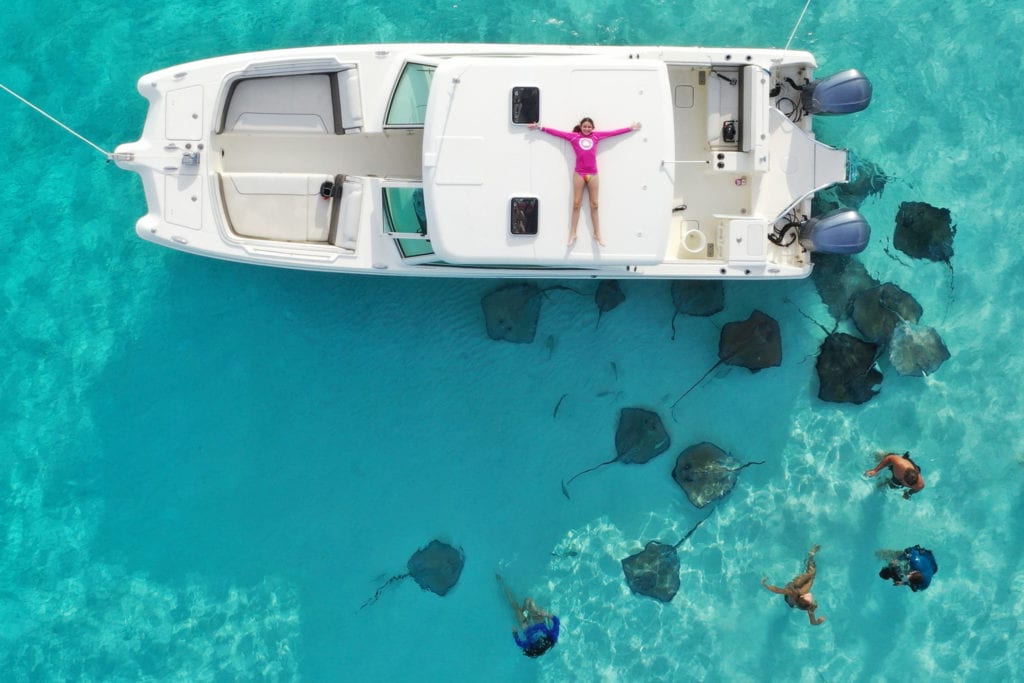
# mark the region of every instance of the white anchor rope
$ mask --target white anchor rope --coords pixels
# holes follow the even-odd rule
[[[798,19],[791,32],[784,49],[788,50],[795,34],[810,4],[811,0],[806,0],[804,7],[800,14]]]
[[[9,94],[68,132],[106,156],[108,160],[112,159],[114,155],[100,147],[75,131],[43,110],[1,83],[0,88]]]

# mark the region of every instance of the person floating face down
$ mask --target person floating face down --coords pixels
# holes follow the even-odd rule
[[[879,571],[879,577],[885,580],[892,580],[894,586],[907,585],[914,592],[922,591],[928,588],[933,576],[938,570],[937,563],[932,552],[918,545],[906,548],[902,553],[892,553],[897,556]]]
[[[496,575],[496,579],[511,607],[515,615],[516,625],[513,629],[513,636],[516,643],[522,650],[524,655],[531,658],[539,657],[553,647],[558,639],[560,624],[558,617],[539,609],[531,598],[527,597],[522,604],[518,603],[500,575]]]
[[[825,621],[824,617],[815,617],[815,611],[818,607],[810,591],[815,577],[816,570],[814,556],[821,546],[815,544],[808,553],[806,563],[805,572],[795,577],[783,587],[768,585],[766,576],[761,579],[762,586],[771,592],[783,595],[787,604],[791,607],[806,611],[811,625],[819,625]]]
[[[537,123],[526,124],[530,130],[538,129],[545,133],[569,141],[575,155],[575,165],[572,177],[573,199],[568,245],[573,245],[576,240],[576,234],[583,192],[585,188],[589,194],[590,212],[594,239],[600,246],[605,246],[600,231],[598,215],[598,202],[599,186],[596,159],[596,148],[600,140],[638,130],[642,125],[636,121],[628,127],[605,131],[597,131],[591,118],[585,117],[569,132],[542,126]]]
[[[890,452],[880,459],[877,466],[864,472],[865,476],[873,477],[884,468],[889,468],[891,473],[890,487],[894,488],[907,487],[903,494],[904,499],[909,499],[913,495],[921,491],[924,487],[924,481],[919,466],[911,460],[909,450],[901,456]]]

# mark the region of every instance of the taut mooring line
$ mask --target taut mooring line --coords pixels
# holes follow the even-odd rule
[[[108,161],[114,159],[114,154],[103,149],[46,112],[0,82],[0,88],[24,104],[40,114],[101,153],[105,155]]]

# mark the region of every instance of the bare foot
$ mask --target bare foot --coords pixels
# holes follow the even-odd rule
[[[567,245],[567,246],[571,246],[575,243],[576,239],[576,235],[575,233],[571,233],[568,240]]]
[[[600,235],[595,234],[594,237],[595,241],[602,247],[606,246],[605,243],[600,236]]]

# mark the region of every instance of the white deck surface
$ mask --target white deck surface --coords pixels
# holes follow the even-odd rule
[[[527,60],[453,60],[440,66],[435,74],[424,134],[425,163],[424,188],[434,249],[445,260],[454,263],[545,265],[654,264],[664,259],[671,221],[674,168],[661,163],[674,154],[673,121],[666,66],[658,61],[590,58],[568,70],[564,60],[534,58]],[[573,153],[566,141],[510,122],[510,91],[514,85],[537,86],[541,91],[541,124],[569,131],[583,113],[594,118],[599,130],[623,128],[638,120],[643,129],[599,142],[600,219],[606,246],[598,251],[589,238],[589,207],[584,194],[578,240],[572,249],[566,247],[571,213]],[[511,235],[508,227],[511,197],[536,197],[539,201],[538,235]]]

